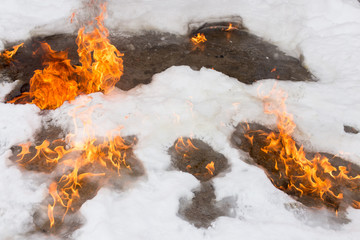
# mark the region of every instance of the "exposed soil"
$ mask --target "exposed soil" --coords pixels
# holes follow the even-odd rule
[[[359,132],[359,130],[351,126],[345,125],[344,126],[344,131],[347,133],[354,134],[358,134]]]
[[[177,169],[181,171],[190,173],[195,177],[202,182],[207,181],[211,179],[228,168],[228,163],[226,158],[221,154],[213,150],[209,145],[202,141],[198,139],[183,138],[185,143],[190,139],[195,148],[188,146],[183,146],[180,144],[177,145],[179,146],[176,150],[176,146],[177,140],[174,144],[169,150],[169,154],[171,155],[172,165]],[[214,170],[212,170],[212,173],[206,168],[209,163],[210,165],[212,161],[214,164]]]
[[[329,179],[332,185],[331,189],[335,194],[342,193],[344,198],[338,199],[326,193],[323,196],[323,201],[319,196],[305,192],[302,194],[288,187],[290,182],[285,173],[285,166],[279,164],[275,164],[279,158],[280,152],[270,152],[266,153],[260,149],[270,144],[263,133],[270,133],[271,130],[261,125],[254,123],[249,124],[250,129],[248,130],[245,123],[240,123],[236,128],[231,138],[233,145],[242,150],[249,153],[255,164],[263,168],[269,178],[274,185],[275,186],[288,194],[298,201],[307,206],[319,208],[324,206],[337,211],[345,210],[347,207],[352,205],[352,200],[360,201],[360,179],[357,179],[351,182],[351,183],[344,179],[338,182],[329,177],[329,173],[321,172],[316,172],[321,179]],[[339,167],[343,166],[347,168],[349,176],[354,177],[360,174],[360,167],[348,161],[334,155],[326,153],[318,153],[323,156],[327,157],[332,166],[337,169],[333,173],[336,177],[339,173]],[[306,155],[308,159],[312,159],[316,153],[310,152]],[[245,135],[250,133],[253,138],[253,144]]]
[[[230,23],[219,22],[206,24],[193,31],[187,36],[182,36],[165,33],[145,32],[136,36],[111,35],[110,40],[124,55],[124,74],[116,86],[123,90],[128,90],[140,84],[149,84],[154,74],[161,72],[172,66],[181,65],[187,65],[197,70],[202,67],[213,68],[244,83],[249,84],[261,79],[276,78],[280,80],[303,81],[310,81],[314,80],[311,74],[303,67],[298,59],[286,55],[275,46],[250,33],[239,23],[231,23],[237,28],[230,31],[225,31]],[[41,42],[47,42],[55,51],[68,50],[70,59],[74,65],[79,64],[77,53],[77,47],[75,43],[76,35],[54,35],[43,37],[35,37],[25,41],[24,47],[20,48],[11,63],[2,62],[0,66],[9,77],[14,80],[21,80],[19,86],[6,98],[9,100],[23,92],[29,91],[29,81],[36,69],[43,69],[42,62],[43,53],[38,50]],[[204,33],[207,39],[205,43],[195,45],[189,39],[197,33]]]
[[[119,172],[115,167],[105,167],[97,161],[83,166],[78,170],[78,176],[83,173],[104,174],[100,176],[89,176],[78,180],[81,185],[78,189],[79,193],[79,197],[72,202],[71,206],[64,219],[62,219],[67,209],[62,207],[60,203],[56,204],[54,210],[54,226],[50,229],[50,222],[47,213],[47,206],[53,204],[54,200],[49,194],[38,207],[33,216],[33,220],[35,225],[35,231],[40,232],[55,234],[63,238],[69,237],[73,231],[79,228],[82,224],[81,218],[77,212],[86,201],[95,197],[99,189],[106,186],[119,190],[124,190],[130,187],[137,179],[145,174],[145,171],[142,164],[133,153],[132,146],[128,149],[124,150],[126,153],[126,163],[130,166],[131,170],[125,167],[121,167]],[[58,183],[58,191],[66,182],[60,180],[64,173],[69,174],[74,169],[61,165],[62,161],[66,161],[66,159],[78,156],[82,153],[80,151],[71,153],[70,156],[65,155],[59,162],[47,163],[46,157],[53,157],[58,155],[54,153],[41,154],[37,157],[33,159],[37,151],[34,145],[29,148],[30,153],[25,156],[20,162],[17,156],[21,151],[21,147],[17,146],[12,147],[13,155],[10,159],[17,162],[22,168],[31,171],[43,172],[48,174],[52,181]],[[57,137],[65,136],[61,128],[55,127],[48,127],[39,131],[35,138],[35,142],[36,146],[40,145],[45,140],[50,142],[49,148],[52,150],[59,146],[66,146],[66,143]],[[125,137],[125,145],[136,145],[136,137]],[[108,149],[104,148],[102,152],[106,153]],[[98,144],[95,141],[94,145]],[[98,140],[99,143],[103,142]]]
[[[226,158],[221,154],[215,151],[206,143],[198,139],[183,138],[184,145],[176,141],[174,144],[169,150],[169,154],[171,155],[172,165],[175,169],[192,174],[195,177],[201,182],[200,189],[194,189],[194,196],[191,201],[184,199],[180,199],[179,215],[199,228],[208,228],[214,220],[221,216],[229,216],[234,203],[224,201],[217,202],[214,188],[211,180],[219,174],[224,172],[229,166]],[[191,140],[192,145],[186,144],[188,140]],[[209,168],[209,164],[213,163],[214,168]]]
[[[116,86],[123,90],[129,90],[140,84],[150,84],[153,75],[163,71],[172,66],[181,65],[187,65],[197,70],[203,67],[212,68],[236,79],[243,83],[250,84],[260,79],[275,78],[280,80],[303,81],[315,81],[314,77],[302,65],[298,59],[288,56],[282,52],[275,46],[250,33],[238,22],[231,23],[236,28],[226,32],[229,22],[218,22],[204,25],[192,31],[186,36],[180,36],[167,33],[145,32],[141,34],[130,36],[113,34],[110,38],[111,42],[124,54],[124,74]],[[197,149],[188,149],[185,159],[184,152],[177,152],[174,146],[168,150],[172,158],[173,166],[181,171],[188,172],[196,177],[201,183],[200,189],[194,189],[194,198],[189,202],[183,199],[178,213],[197,227],[207,228],[218,216],[229,216],[232,202],[216,202],[214,188],[211,182],[212,178],[223,172],[229,167],[225,157],[200,140],[191,140]],[[62,223],[61,217],[64,210],[60,208],[55,209],[56,215],[54,228],[49,229],[49,221],[46,213],[47,205],[52,203],[52,197],[46,198],[34,215],[34,222],[38,231],[55,233],[64,238],[68,237],[75,230],[81,226],[81,220],[76,212],[85,201],[94,197],[99,189],[105,185],[111,185],[118,189],[124,187],[145,173],[143,168],[130,149],[128,153],[128,161],[134,171],[130,172],[122,172],[120,177],[107,173],[107,177],[98,177],[99,180],[91,180],[83,179],[80,198],[73,204],[73,208]],[[43,53],[38,50],[41,42],[47,42],[54,50],[59,51],[67,50],[73,64],[79,64],[75,35],[62,34],[42,37],[36,37],[26,40],[24,45],[14,57],[12,62],[0,60],[0,70],[3,75],[14,81],[20,80],[19,84],[5,99],[9,100],[30,89],[29,82],[35,70],[44,68],[42,64]],[[52,142],[52,140],[65,138],[62,130],[54,127],[50,127],[39,132],[36,138],[36,146],[48,139],[51,143],[50,148],[54,149],[58,146],[63,146],[63,142]],[[26,170],[36,171],[48,173],[55,180],[59,180],[59,176],[55,174],[56,165],[46,164],[40,159],[29,164],[22,164]],[[206,43],[194,44],[189,40],[198,33],[204,33],[207,39]],[[13,160],[19,160],[14,156],[19,153],[20,148],[13,146]],[[34,146],[29,149],[33,157],[36,150]],[[206,167],[213,161],[213,170]],[[89,169],[80,169],[84,172]]]
[[[207,181],[202,183],[199,189],[194,190],[194,197],[190,201],[185,199],[180,199],[179,214],[188,221],[192,223],[195,227],[200,228],[207,228],[211,226],[211,223],[219,217],[224,216],[232,216],[232,209],[235,208],[234,199],[224,199],[220,201],[216,201],[215,189],[214,188],[211,181]]]

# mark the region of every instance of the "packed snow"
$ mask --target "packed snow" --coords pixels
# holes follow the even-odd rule
[[[204,68],[196,72],[186,65],[170,68],[154,76],[151,84],[139,86],[127,92],[116,89],[107,95],[96,93],[81,97],[43,115],[35,105],[19,105],[0,103],[0,239],[49,239],[41,234],[26,234],[33,229],[32,216],[38,205],[48,193],[47,187],[50,180],[43,174],[23,171],[9,159],[13,145],[33,140],[34,134],[44,124],[50,123],[71,131],[75,130],[69,111],[80,104],[85,108],[95,106],[92,116],[94,130],[98,136],[104,136],[107,131],[123,125],[122,135],[136,135],[139,140],[135,147],[135,154],[145,167],[146,176],[124,191],[102,188],[95,198],[86,202],[80,210],[86,223],[72,235],[74,239],[233,239],[237,238],[270,239],[359,239],[360,211],[352,208],[347,209],[348,225],[331,222],[332,214],[325,210],[313,210],[306,208],[272,185],[262,169],[245,163],[246,154],[232,147],[229,140],[235,126],[242,121],[256,122],[270,126],[275,124],[275,117],[264,113],[261,93],[267,94],[277,80],[271,79],[259,80],[256,84],[246,85],[219,72]],[[227,19],[233,16],[240,16],[249,31],[276,45],[288,54],[303,59],[303,63],[317,78],[319,82],[279,82],[277,86],[288,93],[287,110],[294,115],[294,120],[297,126],[294,137],[310,150],[333,153],[360,164],[360,136],[343,132],[343,124],[360,129],[360,85],[357,81],[360,75],[360,3],[355,0],[302,0],[292,2],[284,0],[172,1],[141,0],[137,1],[114,1],[109,1],[106,23],[113,33],[124,32],[136,33],[145,30],[163,31],[178,34],[186,34],[190,23]],[[169,169],[170,157],[167,150],[179,136],[191,136],[201,139],[227,158],[231,166],[228,172],[214,179],[217,199],[234,198],[235,216],[218,218],[209,229],[198,229],[178,216],[179,198],[192,198],[193,190],[199,187],[199,181],[189,174]],[[3,0],[0,4],[2,8],[0,19],[0,47],[10,47],[9,43],[23,41],[32,36],[76,32],[76,24],[70,24],[70,16],[73,11],[83,15],[87,10],[80,0],[42,1]],[[1,80],[0,98],[3,102],[5,96],[15,85]]]

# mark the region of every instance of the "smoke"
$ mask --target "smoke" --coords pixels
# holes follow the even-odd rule
[[[74,11],[70,19],[73,24],[75,24],[77,29],[78,29],[85,26],[91,25],[95,18],[100,15],[101,11],[101,7],[103,4],[107,5],[107,0],[83,0],[82,2],[82,6],[78,9]]]

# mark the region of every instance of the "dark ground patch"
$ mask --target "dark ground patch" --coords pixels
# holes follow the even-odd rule
[[[117,190],[124,191],[135,183],[139,178],[145,174],[145,170],[142,164],[136,157],[133,152],[133,147],[126,150],[126,163],[131,167],[131,171],[123,166],[118,173],[116,167],[104,167],[98,161],[85,165],[79,169],[79,174],[88,172],[93,173],[105,173],[105,176],[94,176],[86,177],[80,180],[81,187],[78,188],[80,198],[76,198],[68,212],[63,221],[62,218],[65,213],[66,209],[57,203],[54,209],[54,218],[55,222],[54,226],[50,229],[50,222],[47,213],[47,206],[53,203],[53,199],[49,194],[37,208],[33,216],[34,230],[28,233],[30,235],[36,233],[55,234],[63,239],[70,238],[72,233],[76,230],[81,227],[83,221],[78,211],[85,202],[95,197],[98,191],[105,186]],[[67,174],[73,171],[72,167],[65,167],[60,163],[69,158],[78,156],[82,152],[75,152],[66,157],[62,158],[58,163],[47,163],[44,153],[30,162],[28,161],[35,156],[37,151],[34,145],[30,147],[30,153],[21,162],[16,155],[21,152],[21,147],[17,146],[12,147],[13,155],[9,159],[21,165],[22,169],[30,171],[41,172],[48,174],[50,180],[58,182],[59,186],[65,185],[60,180],[64,172]],[[35,142],[36,146],[40,145],[45,139],[50,142],[49,148],[53,150],[58,146],[67,146],[62,139],[57,139],[64,136],[63,130],[59,127],[50,127],[40,130],[35,137]],[[137,140],[134,136],[124,137],[126,145],[135,145]],[[46,153],[47,157],[52,157],[57,156],[57,154]],[[96,145],[103,142],[99,140],[93,144]],[[101,151],[107,152],[106,147]]]
[[[280,80],[303,81],[310,81],[314,80],[313,76],[303,67],[298,59],[286,55],[275,46],[250,33],[239,23],[233,23],[237,28],[230,31],[225,31],[229,23],[219,23],[206,24],[193,31],[187,36],[182,36],[165,33],[146,32],[134,36],[112,35],[109,40],[124,54],[124,74],[116,86],[123,90],[128,90],[140,84],[149,84],[154,74],[161,72],[172,66],[187,65],[197,70],[203,67],[212,68],[249,85],[259,79],[276,78]],[[39,49],[40,42],[47,42],[55,51],[68,50],[70,59],[74,65],[79,64],[77,53],[77,47],[75,43],[76,35],[55,35],[43,37],[35,37],[26,41],[24,47],[20,48],[12,63],[8,64],[2,63],[3,71],[13,80],[21,80],[19,86],[6,98],[9,100],[23,92],[29,91],[29,81],[36,69],[43,69],[42,62],[42,53],[32,54]],[[204,33],[208,41],[195,46],[189,39],[197,33]]]
[[[324,207],[338,211],[345,211],[347,207],[351,205],[353,200],[360,201],[360,178],[351,183],[345,180],[338,182],[332,181],[332,191],[336,194],[343,193],[343,199],[337,199],[330,195],[325,193],[322,200],[316,195],[309,193],[305,193],[302,195],[297,191],[288,188],[290,180],[286,177],[284,165],[279,164],[275,168],[275,159],[279,159],[279,152],[272,153],[274,152],[264,153],[261,149],[269,144],[264,135],[263,132],[270,134],[271,130],[261,125],[254,123],[249,124],[249,128],[248,130],[245,123],[240,123],[236,128],[231,138],[233,145],[238,148],[248,153],[255,164],[263,168],[268,177],[275,186],[306,206],[318,208]],[[354,177],[360,174],[360,167],[352,163],[334,155],[319,152],[320,154],[328,158],[331,165],[338,169],[332,173],[338,175],[340,166],[346,167],[349,172],[348,175]],[[331,179],[327,173],[317,172],[322,179]],[[249,134],[250,132],[253,137],[253,145],[245,135]],[[316,153],[309,152],[306,156],[308,159],[312,159]]]
[[[348,125],[344,125],[344,131],[347,133],[354,134],[358,134],[359,132],[359,130],[353,127]]]
[[[124,55],[124,74],[116,86],[123,90],[128,90],[140,84],[149,84],[154,74],[161,72],[172,66],[181,65],[187,65],[196,70],[202,67],[212,68],[249,85],[259,79],[275,78],[280,80],[303,81],[314,81],[313,76],[302,65],[298,59],[288,56],[282,52],[275,46],[250,33],[240,23],[232,22],[237,29],[226,31],[229,23],[217,22],[218,23],[205,24],[185,36],[181,36],[165,33],[145,32],[135,36],[111,35],[110,40]],[[188,171],[181,159],[174,149],[169,150],[173,160],[173,166],[179,170],[191,173],[201,182],[201,188],[194,190],[195,197],[189,202],[185,202],[180,207],[179,214],[198,227],[209,227],[218,216],[229,216],[229,209],[233,206],[231,202],[216,202],[214,190],[211,179],[228,168],[228,164],[226,158],[213,150],[206,144],[199,140],[193,140],[199,149],[190,153],[189,160],[193,167]],[[47,42],[54,50],[59,51],[67,50],[73,64],[79,64],[75,35],[62,34],[42,37],[35,37],[25,41],[25,44],[14,57],[14,61],[10,63],[0,61],[0,70],[2,74],[14,81],[20,80],[19,84],[5,99],[9,100],[30,89],[29,82],[35,70],[42,69],[42,52],[35,53],[39,48],[41,42]],[[83,188],[83,197],[77,204],[74,213],[69,213],[63,224],[60,219],[56,219],[55,228],[50,230],[46,213],[43,217],[42,208],[45,208],[51,199],[46,198],[34,215],[34,222],[38,231],[55,233],[65,238],[82,224],[76,212],[87,199],[93,198],[103,183],[99,182],[85,181]],[[51,128],[39,133],[36,139],[37,144],[50,137],[54,139],[64,137],[61,129]],[[204,33],[208,41],[195,46],[189,39],[197,33]],[[53,167],[33,165],[26,170],[46,172],[52,175]],[[134,167],[138,167],[135,178],[145,173],[139,161],[133,156]],[[117,188],[122,187],[127,177],[122,180],[106,180]],[[215,169],[212,176],[205,167],[213,160]],[[19,148],[14,147],[13,151],[15,155]],[[54,180],[60,177],[53,175]],[[16,44],[9,44],[9,47]]]
[[[179,141],[175,142],[173,146],[169,150],[169,154],[171,155],[172,165],[175,169],[192,174],[195,177],[201,182],[200,189],[193,190],[194,196],[190,201],[185,199],[180,199],[179,215],[186,220],[193,224],[198,228],[206,228],[210,227],[212,222],[221,216],[230,216],[231,211],[234,206],[233,202],[226,199],[217,202],[214,188],[211,180],[218,175],[225,172],[229,167],[227,160],[223,155],[215,151],[206,143],[198,139],[191,139],[193,146],[179,144]],[[207,167],[212,161],[214,164],[214,169],[208,169]],[[185,144],[189,138],[183,138]]]

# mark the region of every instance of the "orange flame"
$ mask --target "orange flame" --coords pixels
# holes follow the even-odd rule
[[[69,114],[73,116],[75,124],[78,117],[84,125],[84,135],[88,136],[85,141],[77,141],[73,140],[76,134],[69,134],[64,140],[58,139],[51,142],[46,140],[41,144],[30,150],[30,143],[21,144],[22,150],[17,156],[21,165],[26,167],[32,164],[36,166],[44,166],[50,168],[56,168],[63,173],[61,178],[51,184],[49,188],[49,193],[53,200],[52,204],[48,204],[48,215],[50,222],[50,227],[54,227],[55,222],[54,216],[62,213],[62,222],[69,211],[74,211],[73,203],[79,201],[80,197],[80,191],[84,182],[89,181],[88,178],[97,177],[105,177],[107,174],[111,176],[115,174],[120,175],[120,170],[125,169],[131,172],[132,170],[130,166],[127,162],[127,150],[131,148],[133,144],[127,144],[124,139],[120,137],[120,128],[114,130],[108,133],[102,142],[96,138],[91,130],[91,115],[92,111],[95,107],[85,110],[79,114],[79,107],[75,107],[75,109]],[[57,205],[57,210],[54,214],[54,210]],[[49,170],[45,168],[45,171]]]
[[[175,145],[175,149],[179,154],[184,153],[183,156],[185,160],[188,156],[187,153],[192,149],[198,150],[198,148],[194,146],[190,139],[191,138],[187,138],[186,143],[183,138],[184,137],[179,137]]]
[[[212,160],[210,163],[206,165],[206,169],[207,169],[210,175],[213,175],[215,170],[214,162]]]
[[[0,52],[0,57],[4,58],[6,61],[10,62],[15,54],[17,53],[18,49],[24,45],[24,43],[20,43],[22,44],[19,44],[15,46],[11,47],[14,49],[11,51],[6,51],[3,53],[1,54]]]
[[[68,101],[73,100],[78,94],[87,94],[100,91],[106,93],[110,92],[123,74],[123,66],[122,55],[110,42],[108,38],[109,34],[108,30],[104,27],[104,14],[106,10],[105,4],[101,4],[102,11],[96,19],[93,31],[86,33],[84,27],[79,30],[76,42],[78,46],[78,53],[81,66],[73,66],[68,58],[68,54],[64,51],[56,52],[46,43],[42,43],[41,47],[46,54],[44,64],[46,66],[44,70],[36,70],[33,76],[30,80],[30,92],[24,94],[8,102],[13,103],[33,103],[42,109],[54,109],[62,105],[64,101]]]
[[[353,181],[360,179],[360,175],[353,177],[348,175],[349,171],[343,166],[335,167],[330,163],[328,158],[317,153],[312,159],[308,159],[302,145],[299,148],[291,136],[296,126],[293,120],[293,116],[286,111],[285,101],[287,97],[285,93],[274,88],[269,96],[264,96],[264,107],[265,113],[275,115],[277,119],[277,123],[278,133],[272,132],[268,134],[262,133],[267,136],[268,145],[260,149],[267,154],[275,153],[279,154],[275,162],[275,169],[278,170],[280,165],[285,169],[285,176],[281,176],[287,178],[289,182],[287,189],[297,192],[300,196],[305,195],[309,195],[323,200],[328,199],[335,199],[339,200],[343,199],[344,193],[338,189],[335,190],[334,185],[341,183],[358,188],[357,184]],[[360,208],[359,202],[352,200],[352,206],[355,208]],[[275,94],[279,100],[274,102],[270,96]],[[283,186],[276,186],[279,188],[283,188]]]
[[[193,36],[191,39],[191,41],[195,44],[203,43],[207,41],[207,40],[204,34],[202,33],[197,33],[197,35]]]
[[[106,169],[117,172],[120,176],[120,170],[125,168],[131,171],[131,167],[126,163],[126,150],[133,146],[125,143],[124,139],[119,136],[114,136],[110,135],[100,144],[96,138],[89,138],[85,143],[71,142],[67,145],[71,146],[66,150],[63,146],[57,147],[54,150],[50,148],[50,143],[47,139],[39,146],[35,146],[36,154],[33,158],[29,150],[29,144],[23,144],[21,153],[17,155],[24,166],[30,164],[34,161],[55,165],[59,164],[65,169],[72,169],[70,173],[62,176],[59,181],[52,183],[49,188],[49,193],[53,199],[53,204],[48,204],[48,216],[50,220],[50,227],[54,226],[54,209],[55,205],[60,204],[65,210],[63,215],[63,219],[71,207],[73,202],[80,198],[79,190],[85,177],[105,176]],[[87,172],[79,173],[85,169],[89,169],[92,164],[96,164],[104,169],[104,172],[98,173]],[[53,142],[63,141],[58,139]]]
[[[231,31],[239,28],[233,26],[232,23],[229,23],[229,25],[227,29],[224,31]]]

